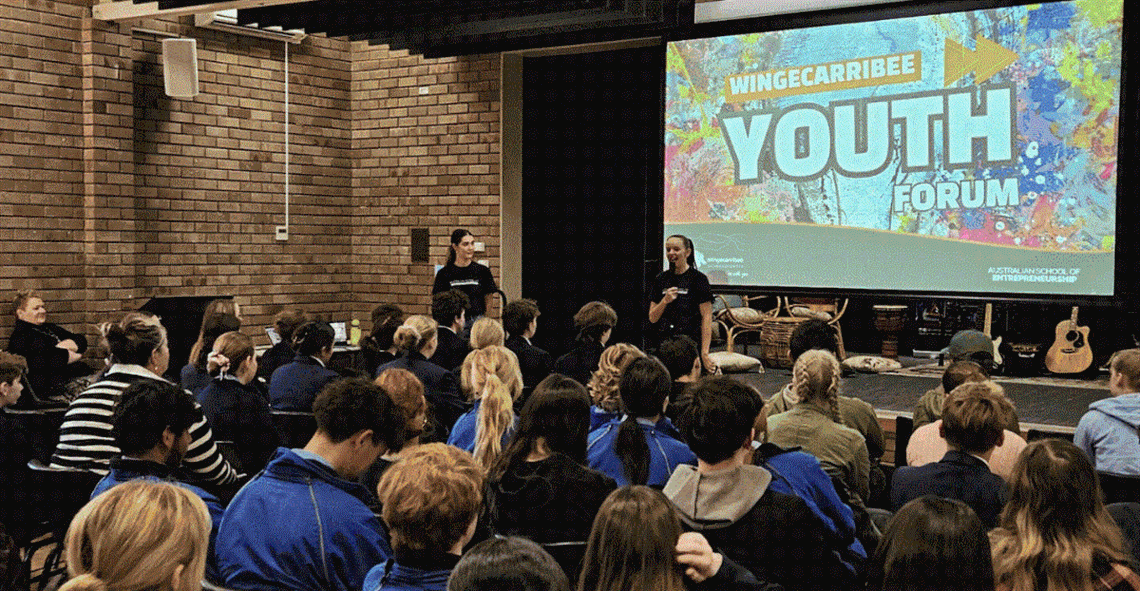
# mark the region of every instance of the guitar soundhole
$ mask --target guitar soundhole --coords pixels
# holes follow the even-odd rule
[[[1080,348],[1084,346],[1083,337],[1083,333],[1076,331],[1069,331],[1066,335],[1066,340],[1070,342],[1075,348]]]

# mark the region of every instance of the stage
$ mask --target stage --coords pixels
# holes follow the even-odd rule
[[[1015,405],[1023,431],[1034,429],[1070,434],[1090,403],[1108,396],[1107,373],[1099,373],[1094,378],[1049,376],[1033,377],[995,376],[994,380],[1000,384]],[[909,416],[918,398],[925,392],[938,386],[942,370],[931,359],[902,357],[903,369],[897,372],[881,373],[848,373],[843,377],[842,394],[865,400],[875,408],[880,418],[890,420],[899,415]],[[767,399],[791,381],[791,370],[765,368],[764,373],[730,374],[756,387]],[[754,354],[758,347],[752,347]]]

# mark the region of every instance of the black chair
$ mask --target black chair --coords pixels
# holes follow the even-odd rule
[[[58,441],[61,426],[65,418],[66,407],[59,407],[55,408],[17,409],[7,408],[4,412],[18,421],[31,437],[32,457],[45,464],[49,462],[52,453]]]
[[[894,467],[907,466],[906,449],[914,430],[912,417],[896,416],[895,425]]]
[[[1140,476],[1121,475],[1102,471],[1097,472],[1101,490],[1104,496],[1104,502],[1107,504],[1111,503],[1140,502]]]
[[[2,509],[11,512],[3,518],[21,552],[23,576],[32,589],[45,589],[67,570],[63,560],[65,534],[72,518],[88,502],[91,492],[102,476],[88,471],[50,468],[35,458],[27,463],[25,487],[28,494],[18,495],[13,506]],[[47,554],[39,568],[32,569],[35,555],[46,548]]]
[[[314,414],[300,411],[290,411],[272,410],[271,414],[280,436],[281,445],[291,448],[304,447],[316,431],[316,423]]]

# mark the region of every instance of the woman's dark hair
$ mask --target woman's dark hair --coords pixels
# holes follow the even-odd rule
[[[621,460],[623,471],[629,483],[643,485],[648,481],[650,462],[650,451],[643,432],[637,422],[638,418],[654,417],[662,414],[665,401],[671,391],[671,382],[668,372],[660,362],[654,358],[643,357],[632,360],[624,371],[619,383],[619,391],[626,416],[619,426],[615,442],[615,452]]]
[[[523,462],[533,449],[536,440],[542,437],[551,452],[564,454],[585,466],[590,417],[590,397],[585,387],[575,380],[564,375],[555,373],[540,382],[522,407],[516,429],[509,444],[490,470],[490,481],[499,480],[513,466]]]
[[[469,236],[473,236],[471,232],[465,229],[459,228],[461,229],[456,229],[451,233],[450,244],[454,246],[460,244],[464,237]],[[447,263],[451,264],[456,261],[455,248],[448,248],[448,254]]]
[[[680,239],[683,243],[686,249],[688,249],[689,253],[686,259],[687,263],[691,268],[696,269],[695,256],[695,250],[693,241],[689,238],[683,235],[677,234],[669,236],[666,240],[674,238]],[[672,263],[670,266],[670,270],[674,269]]]
[[[215,342],[218,337],[228,332],[239,331],[241,327],[241,320],[234,315],[227,313],[213,313],[204,318],[198,339],[193,345],[190,355],[190,360],[197,371],[202,372],[207,371],[207,357],[212,350]]]
[[[689,335],[676,335],[664,339],[658,347],[657,356],[669,371],[671,379],[675,381],[681,377],[688,375],[693,371],[694,363],[700,356],[698,344]]]
[[[867,585],[868,591],[908,591],[918,589],[936,591],[992,591],[995,587],[989,540],[986,529],[974,511],[963,502],[930,495],[911,500],[893,516],[872,558]]]
[[[100,329],[111,355],[112,362],[116,363],[146,366],[154,352],[166,344],[166,331],[159,321],[158,317],[148,312],[136,312],[128,312],[119,323],[104,323]]]
[[[584,305],[572,318],[579,331],[577,339],[587,341],[600,342],[602,334],[615,327],[618,319],[616,312],[612,307],[602,301],[593,301]]]
[[[387,350],[393,346],[393,337],[397,329],[404,323],[404,311],[396,304],[382,304],[374,308],[371,315],[372,328],[370,334],[362,338],[358,344],[361,348],[374,354]]]
[[[535,542],[521,537],[494,537],[478,543],[463,555],[452,571],[447,584],[447,591],[569,591],[569,583],[566,575],[554,558]]]
[[[326,348],[333,345],[335,338],[335,331],[328,323],[321,321],[310,321],[298,327],[293,336],[292,347],[295,353],[307,356],[315,356]]]

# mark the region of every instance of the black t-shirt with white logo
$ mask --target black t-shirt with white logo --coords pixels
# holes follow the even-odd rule
[[[658,322],[654,325],[656,334],[659,338],[680,334],[686,334],[692,337],[699,346],[701,342],[701,321],[700,304],[713,301],[713,297],[707,276],[691,266],[685,273],[677,274],[670,270],[665,270],[655,277],[651,294],[651,301],[655,304],[662,300],[666,290],[672,287],[678,287],[678,297],[667,306]]]
[[[489,293],[494,293],[498,288],[489,269],[485,266],[474,261],[465,267],[459,267],[450,262],[441,268],[436,275],[432,291],[432,295],[452,289],[458,289],[467,294],[469,301],[466,317],[471,318],[483,315],[485,311],[485,303],[484,296]]]

